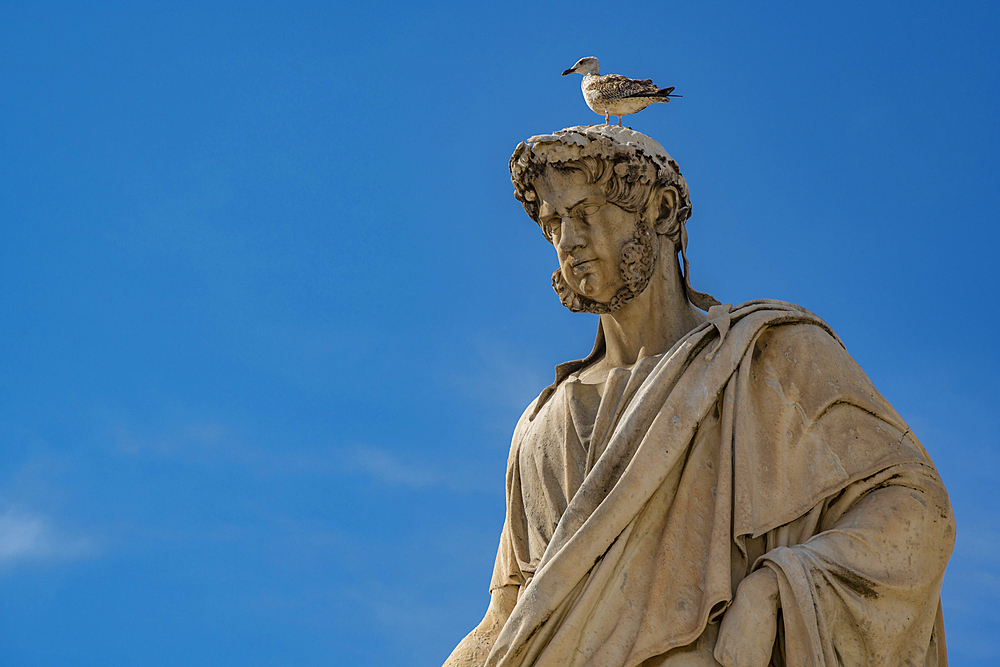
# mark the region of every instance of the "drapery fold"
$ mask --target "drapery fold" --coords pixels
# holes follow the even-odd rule
[[[527,409],[516,430],[508,465],[508,508],[492,586],[521,585],[519,599],[485,664],[496,666],[592,665],[630,667],[695,642],[726,607],[739,581],[755,567],[771,567],[780,573],[785,628],[799,628],[795,608],[805,608],[818,557],[804,544],[823,539],[835,545],[846,540],[836,524],[867,496],[887,496],[889,487],[935,496],[938,529],[954,528],[945,496],[928,457],[900,417],[878,393],[826,324],[812,313],[783,302],[759,300],[710,310],[709,319],[664,354],[608,380],[597,415],[613,415],[606,429],[594,428],[585,448],[571,456],[567,443],[577,436],[566,402],[566,377],[583,363],[562,365],[562,377]],[[937,594],[949,546],[925,558],[933,576],[924,576],[920,622],[912,625],[927,650],[938,604]],[[873,477],[896,466],[927,471],[920,489],[899,486],[900,475],[872,488]],[[824,649],[820,620],[806,628]],[[840,515],[831,512],[835,499],[855,496],[853,505],[837,505]],[[760,561],[761,544],[768,544],[768,558]],[[928,627],[926,605],[934,610]],[[788,664],[837,664],[819,661]]]

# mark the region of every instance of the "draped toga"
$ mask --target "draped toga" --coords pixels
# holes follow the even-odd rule
[[[643,358],[630,369],[613,369],[602,384],[586,384],[576,373],[605,352],[602,331],[589,358],[557,367],[557,380],[530,405],[515,429],[507,469],[507,511],[490,588],[518,586],[518,599],[486,662],[489,666],[691,667],[718,664],[712,656],[720,621],[741,580],[760,567],[772,568],[779,582],[781,612],[772,665],[802,667],[833,665],[947,665],[939,597],[944,568],[954,542],[954,523],[947,495],[927,452],[821,319],[801,308],[779,301],[760,300],[710,309],[709,318],[662,355]]]

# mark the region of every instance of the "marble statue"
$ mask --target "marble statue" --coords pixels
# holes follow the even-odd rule
[[[555,249],[559,266],[551,281],[562,303],[572,311],[600,313],[596,344],[587,358],[558,365],[555,381],[529,405],[514,430],[506,477],[507,507],[484,619],[453,651],[446,666],[681,667],[946,666],[947,662],[939,592],[954,541],[955,526],[948,496],[928,454],[900,416],[878,392],[826,322],[807,310],[782,301],[756,300],[733,306],[692,289],[686,251],[690,198],[678,165],[655,140],[625,128],[603,125],[571,128],[520,143],[509,162],[516,196]]]

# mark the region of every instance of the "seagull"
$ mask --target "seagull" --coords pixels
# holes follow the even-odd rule
[[[599,60],[595,57],[583,57],[574,66],[562,72],[562,76],[574,73],[583,74],[582,90],[586,103],[594,112],[605,116],[605,124],[609,124],[610,115],[618,116],[618,126],[622,126],[622,116],[636,113],[656,102],[669,102],[671,97],[682,97],[678,95],[672,95],[673,87],[659,89],[650,79],[640,80],[628,78],[617,74],[600,75]]]

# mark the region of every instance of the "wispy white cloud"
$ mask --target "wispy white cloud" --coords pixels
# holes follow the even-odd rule
[[[551,381],[552,369],[536,359],[530,358],[522,352],[512,348],[510,344],[499,340],[482,339],[475,344],[478,360],[468,374],[452,378],[452,385],[465,397],[471,397],[489,408],[499,408],[505,418],[509,419],[509,413],[519,414]]]
[[[73,535],[56,527],[48,518],[41,515],[13,509],[9,509],[0,515],[0,569],[8,569],[19,565],[42,562],[71,561],[93,557],[98,553],[94,541],[85,537]]]
[[[405,461],[388,451],[368,446],[359,446],[349,449],[343,450],[345,471],[365,474],[380,482],[393,486],[401,486],[413,489],[418,489],[441,485],[447,480],[439,471],[435,471],[416,461]]]
[[[471,458],[447,461],[424,454],[418,449],[400,445],[392,449],[364,443],[340,445],[304,452],[285,452],[274,463],[274,468],[281,466],[284,471],[289,471],[365,477],[374,484],[417,491],[431,489],[462,493],[494,492],[503,488],[503,472],[495,473],[482,461]]]
[[[203,459],[229,458],[240,449],[237,444],[231,430],[219,424],[204,422],[189,422],[167,432],[154,435],[149,435],[136,431],[129,425],[122,423],[110,430],[120,452],[132,454],[153,454],[167,458],[180,457],[191,457]]]
[[[414,490],[440,488],[461,492],[473,491],[483,488],[484,474],[468,461],[448,466],[409,451],[404,447],[391,449],[363,443],[339,444],[302,449],[292,448],[269,448],[255,444],[235,428],[208,421],[198,421],[177,425],[168,430],[149,434],[123,421],[109,431],[116,449],[121,453],[131,456],[167,459],[198,465],[233,464],[244,466],[262,475],[345,475],[366,477],[375,483]]]

